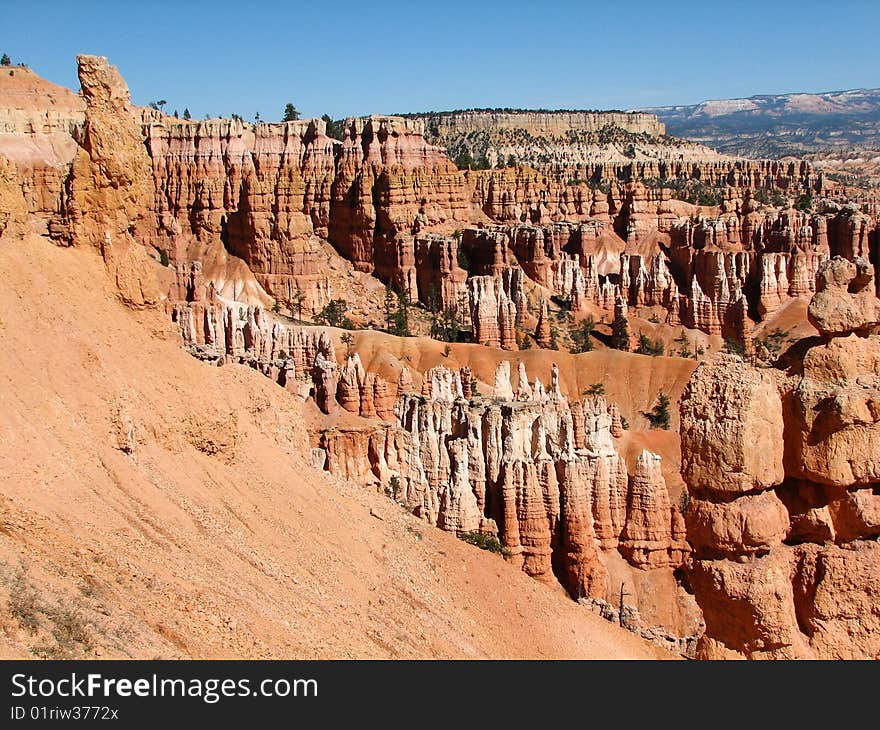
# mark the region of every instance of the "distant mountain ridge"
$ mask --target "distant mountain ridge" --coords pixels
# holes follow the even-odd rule
[[[750,157],[771,157],[798,156],[857,148],[880,148],[880,88],[813,93],[793,93],[777,95],[759,95],[736,99],[707,100],[698,104],[647,108],[639,110],[657,115],[666,125],[668,134],[705,144],[725,153]]]

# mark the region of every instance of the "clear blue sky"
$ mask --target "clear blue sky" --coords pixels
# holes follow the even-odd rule
[[[743,2],[637,0],[501,2],[405,2],[398,0],[347,2],[144,1],[54,2],[6,2],[0,12],[0,49],[52,81],[76,89],[75,54],[90,53],[108,56],[126,77],[136,104],[164,97],[171,111],[188,107],[195,118],[236,113],[251,119],[257,111],[265,120],[279,119],[286,101],[293,102],[304,116],[341,116],[475,107],[634,108],[760,94],[880,87],[880,0],[821,2],[816,0]]]

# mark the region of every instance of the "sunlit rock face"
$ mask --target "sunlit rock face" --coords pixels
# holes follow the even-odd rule
[[[880,552],[875,541],[880,533],[880,460],[880,337],[873,333],[879,322],[871,267],[864,260],[835,257],[818,267],[816,292],[809,306],[809,317],[820,333],[786,372],[754,368],[735,357],[723,356],[700,366],[694,373],[681,402],[682,472],[692,497],[686,516],[687,536],[695,552],[688,576],[707,623],[698,651],[706,658],[738,655],[754,658],[880,658],[880,614],[871,598],[880,588]]]

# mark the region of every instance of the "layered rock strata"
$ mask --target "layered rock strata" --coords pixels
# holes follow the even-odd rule
[[[790,300],[813,295],[818,267],[831,255],[877,255],[869,217],[850,208],[826,204],[818,214],[793,211],[759,211],[746,192],[744,199],[730,200],[731,211],[716,218],[657,218],[658,212],[647,214],[652,222],[644,224],[660,239],[639,243],[639,226],[629,227],[630,242],[622,240],[607,222],[591,218],[579,223],[570,222],[465,228],[460,243],[476,274],[493,275],[508,269],[514,260],[526,276],[570,303],[575,312],[594,306],[612,312],[619,296],[631,307],[662,307],[667,310],[666,324],[685,326],[746,343],[754,323],[767,319]]]
[[[179,330],[183,345],[196,357],[216,364],[241,363],[256,369],[301,399],[311,396],[325,413],[335,410],[338,404],[352,412],[388,417],[394,393],[389,393],[389,385],[376,376],[366,377],[356,355],[344,366],[341,381],[332,339],[325,328],[284,325],[259,306],[228,302],[218,295],[212,281],[205,282],[199,262],[179,265],[173,295],[165,304],[166,311]]]
[[[621,554],[636,569],[674,568],[681,565],[689,552],[681,516],[672,504],[659,466],[661,457],[644,450],[631,477],[611,437],[615,411],[601,396],[569,401],[560,390],[557,372],[547,387],[537,378],[531,384],[521,364],[517,389],[512,386],[509,363],[503,360],[496,373],[493,397],[465,397],[465,384],[471,376],[439,366],[425,373],[421,393],[401,392],[395,407],[396,425],[355,432],[331,428],[323,431],[318,445],[327,452],[327,468],[351,478],[388,484],[395,477],[401,504],[430,523],[455,533],[476,532],[497,536],[513,561],[538,580],[560,581],[574,597],[604,597],[607,591],[606,562],[612,552]]]
[[[335,142],[326,135],[326,124],[320,120],[253,125],[234,120],[185,121],[164,117],[146,120],[144,135],[152,163],[158,228],[151,242],[175,261],[217,257],[222,249],[244,260],[264,289],[281,301],[292,301],[296,289],[306,294],[305,311],[318,311],[328,300],[327,285],[322,270],[319,236],[326,238],[329,224],[331,188],[335,175]]]
[[[31,222],[41,234],[53,232],[64,239],[67,235],[63,219],[66,191],[65,187],[78,147],[77,142],[85,122],[85,103],[83,98],[66,89],[47,82],[26,67],[9,67],[3,69],[0,87],[0,154],[15,167],[17,181]]]
[[[688,180],[699,180],[703,185],[728,191],[725,207],[732,207],[745,190],[782,191],[791,196],[803,192],[821,194],[824,188],[823,176],[803,161],[738,160],[723,159],[715,161],[631,161],[595,162],[577,166],[545,169],[530,167],[512,167],[471,173],[472,199],[474,205],[498,222],[525,222],[544,224],[560,220],[582,220],[588,217],[623,216],[616,224],[619,231],[626,232],[630,212],[643,215],[647,212],[664,215],[672,211],[672,186]],[[643,180],[657,186],[645,190]]]
[[[468,220],[468,201],[464,177],[442,150],[425,142],[422,122],[398,117],[371,116],[365,119],[346,119],[342,144],[337,161],[331,201],[331,219],[328,233],[330,241],[361,271],[376,271],[387,278],[395,266],[396,243],[399,236],[445,227],[450,234],[457,224]]]
[[[473,330],[473,338],[476,342],[492,347],[513,350],[518,349],[516,334],[516,325],[521,313],[516,301],[522,301],[521,279],[517,277],[514,270],[508,270],[507,275],[485,276],[476,276],[467,280],[469,298],[470,318]]]
[[[880,315],[869,265],[861,259],[851,262],[837,256],[819,267],[817,292],[810,303],[810,318],[820,333],[786,372],[756,369],[729,355],[701,365],[694,373],[681,402],[682,472],[692,498],[684,520],[695,556],[687,575],[706,620],[706,632],[699,645],[699,656],[710,658],[741,656],[753,658],[880,658],[880,614],[873,599],[880,589],[880,524],[877,493],[880,477],[880,339],[873,333],[880,324]]]
[[[509,168],[485,171],[458,171],[441,149],[425,141],[420,120],[378,116],[346,120],[342,142],[329,138],[322,120],[253,125],[234,120],[185,121],[131,107],[121,78],[95,84],[96,63],[83,57],[83,97],[64,92],[21,68],[2,78],[5,104],[0,109],[0,153],[12,160],[29,210],[56,241],[70,243],[88,203],[82,189],[95,185],[95,209],[108,205],[134,221],[137,237],[174,265],[198,261],[223,298],[268,306],[275,300],[315,313],[335,296],[322,263],[321,238],[326,238],[360,270],[372,272],[414,300],[457,309],[460,321],[468,322],[466,275],[496,276],[516,261],[530,278],[581,308],[594,305],[610,310],[621,293],[631,306],[664,306],[670,321],[716,334],[745,339],[744,310],[751,322],[770,316],[790,298],[810,296],[816,268],[827,255],[864,256],[878,268],[876,220],[853,209],[825,203],[817,215],[761,208],[751,192],[765,190],[822,192],[821,178],[805,163],[718,159],[605,161],[569,169]],[[720,205],[694,206],[672,198],[672,185],[686,179],[724,190]],[[539,127],[594,123],[583,118],[551,116],[531,121]],[[439,236],[486,218],[506,224],[464,230],[460,240]],[[138,126],[152,177],[152,196],[144,191],[145,160],[132,125]],[[77,149],[95,157],[90,169],[72,170]],[[102,184],[101,178],[118,184],[115,202],[99,200],[115,188]],[[618,126],[638,118],[623,114]],[[120,143],[108,148],[102,138]],[[138,278],[129,270],[122,280]],[[145,300],[133,290],[128,298]]]

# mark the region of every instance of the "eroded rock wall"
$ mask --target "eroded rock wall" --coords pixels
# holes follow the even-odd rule
[[[425,373],[420,393],[403,389],[395,406],[396,425],[364,430],[360,436],[331,428],[320,436],[319,447],[327,450],[328,470],[387,485],[394,476],[400,503],[428,522],[454,533],[477,532],[498,537],[512,561],[538,580],[561,582],[574,597],[604,598],[609,590],[607,562],[611,553],[624,557],[635,570],[673,569],[682,565],[689,553],[679,508],[672,505],[657,455],[643,451],[631,476],[615,446],[612,430],[623,432],[603,396],[569,401],[560,390],[556,375],[546,387],[537,378],[531,384],[522,366],[514,391],[508,361],[503,361],[496,375],[493,397],[465,397],[464,374],[438,366]]]
[[[143,130],[152,163],[158,228],[150,240],[157,249],[165,250],[174,262],[203,259],[209,276],[218,279],[228,275],[221,265],[212,263],[225,251],[243,260],[266,291],[281,301],[292,301],[296,289],[306,294],[305,311],[317,311],[328,301],[319,237],[326,238],[329,223],[331,188],[335,175],[335,142],[326,135],[326,124],[320,120],[251,125],[235,120],[184,121],[162,116],[158,119],[147,119]]]
[[[721,356],[697,368],[681,401],[682,473],[692,498],[685,519],[694,557],[688,575],[707,624],[699,646],[700,655],[709,659],[740,655],[752,658],[880,658],[880,614],[873,599],[880,588],[880,530],[878,486],[880,482],[880,341],[880,304],[874,295],[872,269],[862,258],[852,262],[837,256],[819,266],[816,294],[810,303],[810,318],[820,333],[786,372],[754,368],[731,356]]]

